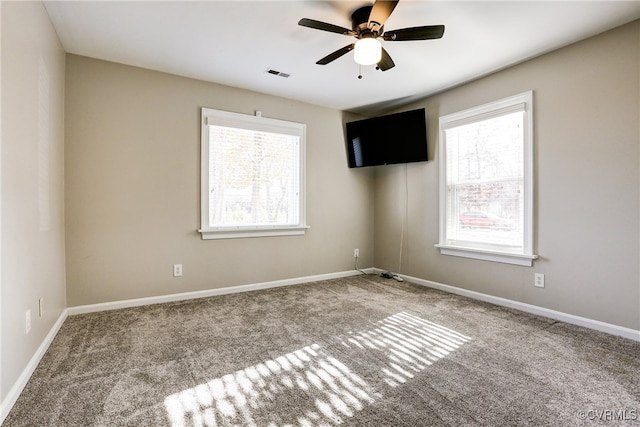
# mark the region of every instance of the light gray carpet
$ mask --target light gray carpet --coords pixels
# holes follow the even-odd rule
[[[3,426],[286,426],[368,425],[373,426],[505,426],[640,425],[640,343],[418,286],[372,276],[360,276],[275,289],[76,316],[67,319]]]

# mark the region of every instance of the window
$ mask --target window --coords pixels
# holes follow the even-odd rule
[[[532,91],[460,112],[440,117],[440,237],[438,246],[442,254],[529,266],[537,256],[533,254],[533,188]]]
[[[297,123],[202,108],[202,136],[201,231],[203,239],[253,237],[304,234],[307,227],[305,220],[305,125]]]

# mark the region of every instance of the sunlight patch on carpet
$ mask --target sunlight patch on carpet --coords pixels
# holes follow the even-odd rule
[[[385,374],[385,382],[390,386],[394,387],[405,382],[436,361],[448,355],[470,340],[471,338],[450,329],[404,312],[400,312],[377,322],[372,329],[361,332],[351,332],[341,337],[341,343],[345,348],[366,349],[386,353],[389,361],[386,366],[381,367],[381,371]]]
[[[265,416],[279,424],[290,424],[293,420],[279,420],[279,408],[286,408],[289,414],[294,407],[299,414],[296,420],[300,426],[337,425],[382,397],[384,385],[398,387],[439,359],[445,357],[471,339],[455,331],[406,313],[401,312],[377,322],[368,331],[350,332],[335,338],[343,348],[340,352],[344,360],[354,360],[354,365],[363,360],[380,371],[380,378],[385,382],[375,387],[318,344],[314,344],[276,358],[257,364],[166,397],[164,403],[172,427],[189,426],[214,426],[232,424],[255,426]]]
[[[279,405],[289,406],[298,404],[290,401],[291,395],[287,390],[300,394],[315,396],[304,413],[297,421],[302,425],[313,425],[321,419],[339,423],[344,416],[349,417],[373,401],[369,385],[335,358],[330,356],[317,343],[304,348],[224,376],[211,381],[166,397],[164,403],[171,423],[173,427],[190,425],[205,426],[215,426],[224,418],[226,422],[239,423],[246,425],[258,425],[252,412],[275,408]]]

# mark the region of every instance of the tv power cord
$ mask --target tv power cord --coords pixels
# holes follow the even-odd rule
[[[402,277],[399,275],[390,271],[388,271],[380,273],[380,276],[387,279],[393,279],[399,282],[403,282],[404,281]]]
[[[358,262],[359,256],[357,256],[353,258],[355,258],[354,265],[354,269],[358,271],[364,275],[368,275],[368,273],[358,268]]]

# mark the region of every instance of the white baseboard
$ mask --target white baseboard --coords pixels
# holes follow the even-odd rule
[[[352,276],[361,274],[355,270],[341,272],[251,284],[199,291],[135,299],[72,307],[68,308],[68,314],[73,315],[161,303],[178,301],[259,290]],[[400,275],[405,279],[416,284],[502,306],[588,328],[640,342],[640,331],[570,314],[482,293],[406,275]],[[368,273],[379,273],[384,270],[374,268],[363,269]]]
[[[352,276],[362,274],[355,270],[252,284],[176,294],[71,307],[64,310],[16,382],[0,405],[0,425],[2,423],[15,403],[42,358],[64,322],[69,315],[73,315],[169,302],[259,290]],[[545,317],[619,336],[640,342],[640,331],[528,304],[422,279],[405,275],[400,275],[405,279],[419,285],[440,290],[451,293]],[[376,268],[367,268],[362,271],[375,274],[384,271]]]
[[[147,305],[186,300],[229,294],[245,292],[306,283],[352,276],[362,274],[355,270],[332,273],[266,282],[213,289],[160,296],[126,300],[95,304],[78,306],[68,308],[68,314],[73,315]],[[373,272],[373,269],[363,269],[368,273]]]
[[[399,275],[409,281],[416,284],[481,301],[488,302],[497,305],[515,309],[532,314],[538,315],[571,324],[584,327],[617,336],[619,336],[640,342],[640,330],[636,330],[599,321],[524,303],[473,291],[440,283],[405,275]]]
[[[39,347],[13,386],[9,391],[6,397],[0,404],[0,424],[2,424],[25,387],[39,363],[51,344],[68,315],[66,308],[60,315]]]
[[[356,270],[310,276],[244,285],[199,291],[111,302],[71,307],[64,310],[16,382],[0,405],[0,425],[4,421],[21,393],[64,322],[68,316],[109,310],[193,299],[265,289],[286,286],[358,275],[362,273]],[[372,273],[374,269],[370,268],[362,270],[368,273]]]

